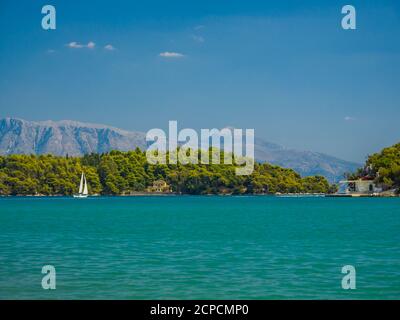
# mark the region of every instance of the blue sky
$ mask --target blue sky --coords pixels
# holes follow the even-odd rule
[[[169,120],[177,120],[180,128],[189,127],[197,129],[230,126],[255,129],[256,136],[293,148],[323,152],[349,160],[362,162],[366,155],[400,140],[400,85],[400,5],[394,1],[276,1],[223,0],[161,1],[15,1],[1,0],[0,8],[0,117],[11,116],[29,120],[66,119],[107,124],[126,129],[144,131],[157,127],[167,129]],[[45,31],[41,28],[41,7],[46,4],[55,5],[57,12],[57,30]],[[357,30],[342,30],[341,25],[341,7],[346,4],[355,5],[357,12]]]

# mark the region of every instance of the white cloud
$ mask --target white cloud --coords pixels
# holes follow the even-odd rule
[[[70,48],[83,48],[83,45],[76,42],[71,42],[66,45]]]
[[[193,28],[197,31],[198,30],[204,29],[206,27],[203,25],[198,25]]]
[[[66,46],[70,48],[76,49],[85,48],[93,49],[95,47],[95,43],[91,41],[86,45],[78,43],[78,42],[73,41],[73,42],[68,43]]]
[[[345,116],[344,119],[346,121],[352,121],[357,120],[353,117],[349,116]]]
[[[110,51],[114,51],[115,50],[115,46],[114,48],[111,44],[106,44],[108,45],[104,46],[104,49]]]
[[[171,52],[165,51],[167,52],[163,52],[159,54],[159,56],[167,58],[180,58],[184,57],[184,55],[180,53],[175,52]]]

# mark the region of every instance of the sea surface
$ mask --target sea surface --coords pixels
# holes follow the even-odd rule
[[[238,197],[197,196],[139,197],[100,197],[87,199],[10,197],[0,199],[0,299],[400,299],[400,198],[327,198],[315,197],[291,198],[260,196]],[[56,270],[56,290],[44,290],[41,286],[43,265],[53,265]],[[356,290],[342,290],[342,267],[346,265],[353,265],[356,271]]]

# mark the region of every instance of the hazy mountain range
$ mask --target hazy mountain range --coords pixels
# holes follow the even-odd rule
[[[48,121],[36,122],[13,118],[2,118],[0,122],[0,155],[19,154],[46,154],[79,156],[91,152],[101,153],[113,150],[127,151],[138,147],[145,151],[146,146],[145,133],[128,131],[104,125],[83,123],[74,121]],[[343,160],[321,153],[289,149],[277,144],[271,143],[259,138],[255,138],[255,157],[258,161],[267,162],[295,170],[304,176],[313,175],[323,175],[331,181],[337,181],[343,178],[343,173],[355,170],[362,165]]]

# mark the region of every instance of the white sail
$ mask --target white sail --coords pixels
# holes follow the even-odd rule
[[[88,190],[86,178],[84,175],[84,184],[83,195],[88,195]]]
[[[83,190],[84,176],[84,174],[82,173],[80,182],[79,191],[79,192],[77,193],[82,194]]]
[[[87,198],[88,196],[88,190],[86,178],[84,173],[82,172],[80,183],[79,190],[78,194],[74,194],[73,197],[76,198]]]

